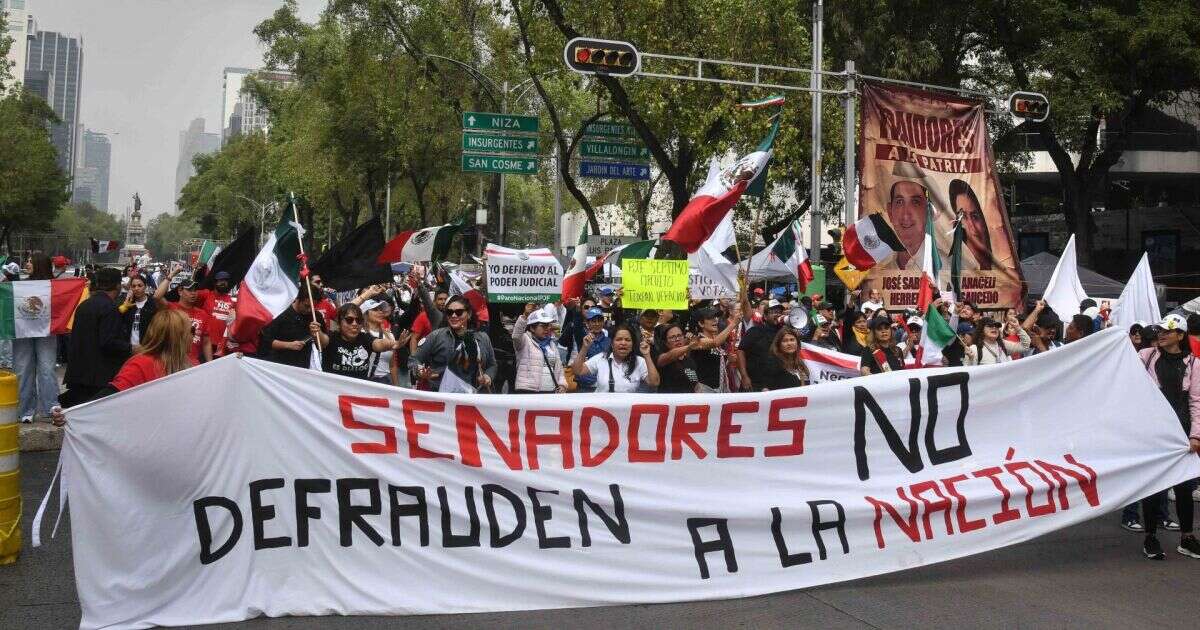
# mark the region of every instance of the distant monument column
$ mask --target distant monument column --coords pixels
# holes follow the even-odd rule
[[[118,257],[118,263],[123,265],[133,263],[146,253],[145,240],[145,230],[141,222],[141,202],[139,194],[135,193],[133,197],[134,201],[134,208],[127,226],[125,242]]]

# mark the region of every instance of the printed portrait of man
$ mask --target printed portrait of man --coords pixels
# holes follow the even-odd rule
[[[887,208],[888,219],[905,249],[897,254],[897,266],[902,269],[910,268],[910,263],[920,266],[925,232],[925,221],[928,199],[927,193],[921,184],[910,180],[898,180],[891,186]]]

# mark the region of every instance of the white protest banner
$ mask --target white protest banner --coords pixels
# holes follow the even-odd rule
[[[517,303],[557,301],[561,296],[564,271],[560,262],[548,248],[520,250],[489,244],[485,250],[485,263],[487,282],[487,300],[493,303]]]
[[[750,394],[620,395],[450,395],[404,389],[232,356],[69,410],[61,478],[69,502],[75,574],[84,629],[230,622],[260,615],[405,614],[482,612],[746,597],[892,572],[1003,547],[1095,517],[1200,474],[1200,465],[1169,406],[1144,372],[1123,331],[1107,330],[1049,353],[998,365],[901,371],[794,389]]]
[[[802,343],[801,350],[801,357],[809,373],[810,382],[815,384],[857,377],[861,376],[860,370],[861,358],[859,357],[807,343]]]
[[[699,268],[692,265],[689,269],[688,289],[689,299],[738,299],[738,294],[735,277],[735,286],[731,289],[726,282],[722,282],[723,278],[707,275]]]

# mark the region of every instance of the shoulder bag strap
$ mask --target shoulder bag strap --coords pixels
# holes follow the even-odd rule
[[[560,387],[553,368],[550,364],[547,351],[530,336],[530,342],[535,344],[533,345],[538,348],[542,355],[544,363],[549,371],[552,381],[556,390]]]

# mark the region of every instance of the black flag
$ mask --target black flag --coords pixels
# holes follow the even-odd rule
[[[390,266],[386,264],[379,264],[376,260],[384,246],[382,222],[379,217],[375,217],[356,228],[347,236],[336,243],[317,260],[310,268],[312,274],[320,275],[326,287],[339,291],[345,291],[392,282],[393,278]]]
[[[224,271],[230,274],[229,282],[231,287],[237,287],[249,270],[258,252],[257,243],[257,231],[249,228],[221,250],[209,261],[208,268],[201,283],[201,288],[211,289],[215,283],[216,272]]]

